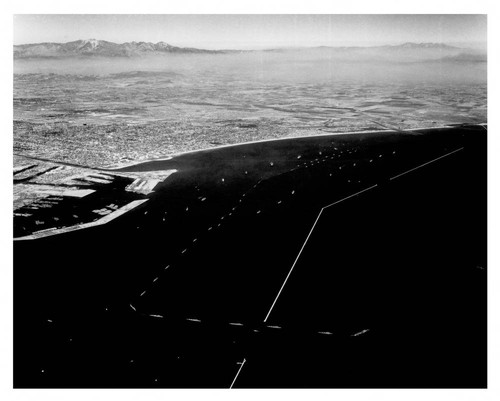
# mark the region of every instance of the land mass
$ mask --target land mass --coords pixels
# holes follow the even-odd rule
[[[322,46],[306,48],[273,48],[262,50],[230,50],[226,49],[216,50],[174,46],[162,41],[157,43],[147,42],[126,42],[120,44],[103,40],[87,39],[61,43],[50,42],[18,45],[14,45],[14,59],[47,58],[102,57],[136,57],[156,55],[193,54],[215,55],[256,52],[260,51],[281,53],[288,52],[302,52],[325,53],[339,57],[348,57],[396,58],[400,57],[426,59],[443,58],[448,61],[460,55],[459,61],[478,61],[482,61],[485,56],[482,52],[475,50],[453,46],[441,43],[417,43],[409,42],[398,45],[390,45],[366,47],[359,46],[353,47],[344,47]]]
[[[190,48],[173,46],[164,42],[153,43],[149,42],[128,42],[120,44],[102,40],[90,39],[85,40],[80,40],[64,43],[52,43],[54,42],[17,45],[14,46],[14,58],[39,58],[89,56],[116,57],[126,57],[137,56],[147,54],[164,54],[168,53],[187,54],[211,54],[224,53],[227,51]]]

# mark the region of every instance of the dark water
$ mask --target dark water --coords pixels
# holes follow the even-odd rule
[[[15,387],[229,387],[244,357],[247,361],[235,387],[486,387],[486,232],[485,129],[468,127],[417,135],[386,134],[351,135],[268,142],[185,155],[167,161],[146,163],[136,169],[180,169],[140,207],[103,226],[34,241],[15,242]],[[373,189],[325,209],[274,308],[270,308],[321,208],[367,188]],[[394,180],[390,178],[458,149],[455,153]]]

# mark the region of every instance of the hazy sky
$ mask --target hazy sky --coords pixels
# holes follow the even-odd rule
[[[141,15],[59,15],[14,15],[14,44],[49,42],[66,42],[81,39],[98,39],[121,43],[130,41],[165,42],[179,46],[189,46],[218,49],[223,48],[257,48],[279,46],[359,45],[396,44],[405,42],[486,43],[486,15],[480,15],[337,15]]]

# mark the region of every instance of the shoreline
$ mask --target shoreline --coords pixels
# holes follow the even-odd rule
[[[151,159],[124,165],[117,167],[108,167],[104,169],[108,171],[118,171],[122,169],[133,167],[145,163],[166,161],[171,160],[177,157],[196,153],[233,147],[249,145],[277,141],[299,139],[313,138],[344,135],[356,135],[399,132],[398,130],[392,129],[387,129],[385,130],[353,131],[349,132],[336,132],[312,135],[303,135],[287,137],[275,138],[244,142],[233,144],[220,145],[212,147],[187,151],[174,153],[161,158]],[[429,130],[451,129],[456,127],[452,125],[446,125],[443,126],[405,129],[400,131],[409,132],[413,132]],[[480,126],[486,126],[488,123],[479,123],[475,124],[467,124],[465,125]]]

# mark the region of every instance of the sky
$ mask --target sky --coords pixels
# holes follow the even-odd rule
[[[76,14],[70,15],[56,14],[46,15],[14,15],[14,44],[53,42],[61,43],[82,39],[97,39],[120,43],[134,41],[156,42],[163,41],[176,46],[188,46],[212,49],[239,49],[312,46],[364,46],[410,42],[436,42],[452,44],[486,44],[486,15],[449,14],[445,15],[431,14],[427,15],[405,14],[401,15],[363,14],[334,15],[322,14],[317,15],[309,14],[296,15],[282,14],[255,15],[249,14],[198,15],[194,14],[182,15],[139,14],[135,15],[114,14]]]

